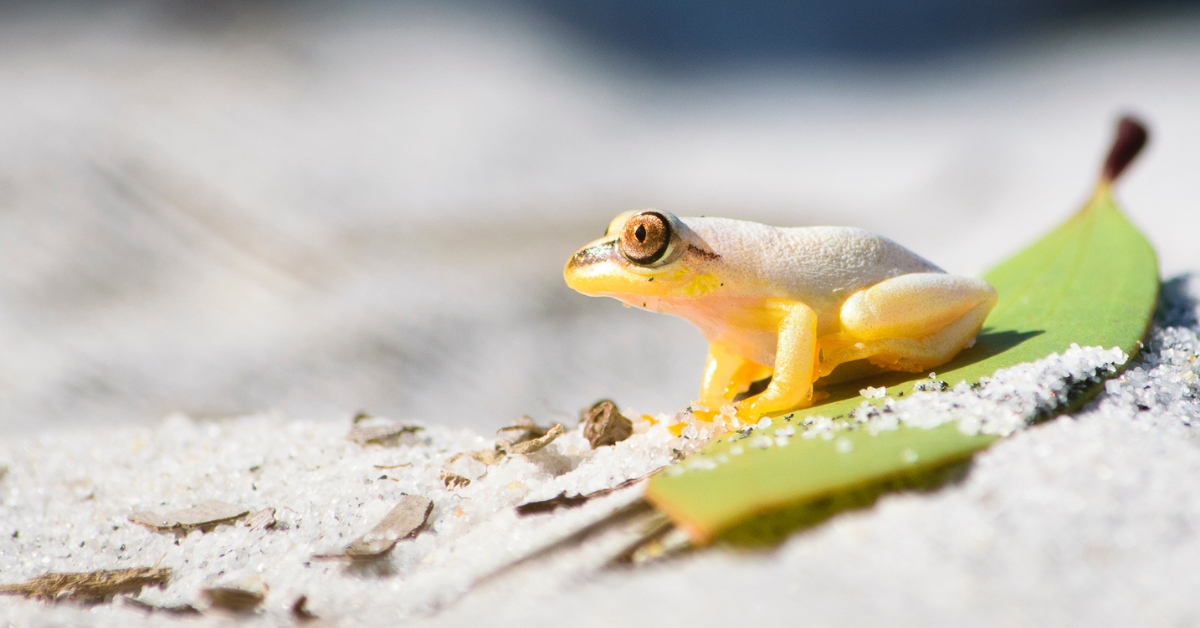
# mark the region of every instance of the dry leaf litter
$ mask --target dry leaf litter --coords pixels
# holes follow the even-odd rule
[[[378,523],[365,534],[348,545],[344,554],[347,558],[375,558],[380,557],[392,549],[399,540],[415,536],[426,523],[433,506],[433,502],[423,497],[408,495],[401,495],[395,507]]]
[[[165,513],[159,513],[148,511],[140,511],[130,514],[128,518],[131,522],[137,523],[156,530],[170,530],[184,532],[194,528],[208,531],[219,525],[231,523],[249,513],[247,509],[213,500],[208,500],[189,508]]]
[[[68,606],[48,606],[14,599],[0,602],[0,620],[57,622],[61,625],[131,625],[164,621],[171,609],[224,609],[248,614],[249,621],[291,624],[299,597],[306,615],[368,624],[430,612],[457,598],[477,580],[581,528],[638,498],[637,490],[608,493],[559,517],[520,518],[514,507],[563,494],[593,494],[642,477],[701,445],[670,432],[666,415],[638,421],[635,435],[615,446],[594,450],[580,432],[554,425],[544,429],[504,430],[498,439],[436,426],[405,430],[399,443],[346,437],[346,423],[291,421],[276,415],[251,416],[216,422],[198,422],[176,414],[154,428],[131,428],[84,433],[48,433],[0,444],[0,460],[12,470],[0,488],[0,572],[8,585],[53,572],[83,572],[160,563],[174,573],[163,589],[145,589],[125,603],[104,606],[84,616]],[[332,551],[349,558],[378,557],[379,568],[366,573],[342,561],[319,560]],[[448,466],[470,476],[470,483],[448,488],[442,479]],[[262,582],[261,591],[238,583]]]

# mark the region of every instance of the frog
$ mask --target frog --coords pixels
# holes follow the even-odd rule
[[[918,373],[941,366],[972,345],[998,298],[995,289],[983,279],[951,274],[890,239],[859,228],[835,226],[778,227],[749,221],[715,217],[681,217],[654,208],[622,212],[610,222],[603,236],[581,247],[568,260],[563,271],[567,286],[587,296],[616,298],[627,306],[681,317],[696,326],[709,344],[698,398],[692,405],[693,413],[707,421],[732,407],[736,417],[749,422],[807,407],[825,395],[817,388],[848,375],[896,371]]]

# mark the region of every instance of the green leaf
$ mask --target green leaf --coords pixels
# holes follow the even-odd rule
[[[1066,351],[1071,345],[1119,347],[1129,356],[1136,354],[1154,311],[1159,283],[1156,255],[1142,234],[1125,219],[1112,200],[1110,183],[1136,151],[1112,168],[1113,155],[1092,201],[1055,230],[985,275],[999,293],[999,302],[988,318],[975,346],[937,370],[937,378],[952,385],[961,381],[974,382],[1001,369]],[[659,474],[650,480],[646,497],[688,534],[693,543],[702,544],[738,525],[769,513],[784,513],[763,519],[774,530],[790,527],[822,519],[838,509],[830,505],[870,503],[880,491],[923,483],[948,465],[964,460],[996,440],[997,436],[964,434],[954,423],[930,429],[905,427],[872,435],[863,431],[843,431],[831,440],[794,438],[788,446],[746,450],[742,455],[728,455],[733,446],[726,438],[709,445],[698,455],[729,458],[714,469],[698,469],[676,474]],[[886,386],[889,395],[908,394],[925,374],[894,373],[829,387],[829,397],[781,420],[797,422],[808,416],[843,417],[866,401],[858,392],[865,386]],[[1098,390],[1100,385],[1076,393],[1059,411],[1077,407]],[[1112,152],[1119,157],[1120,139]]]

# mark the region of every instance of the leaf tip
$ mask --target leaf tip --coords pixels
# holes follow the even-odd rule
[[[1147,143],[1148,137],[1148,131],[1142,122],[1131,116],[1125,116],[1120,119],[1117,128],[1117,133],[1104,165],[1101,177],[1101,183],[1110,183],[1116,180],[1138,155]]]

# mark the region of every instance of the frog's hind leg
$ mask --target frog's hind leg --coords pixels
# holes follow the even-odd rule
[[[916,273],[893,278],[853,294],[844,304],[840,312],[842,332],[822,343],[822,358],[817,375],[826,376],[839,364],[865,358],[877,366],[893,370],[917,372],[944,364],[972,342],[996,302],[996,292],[986,281],[938,273]]]

